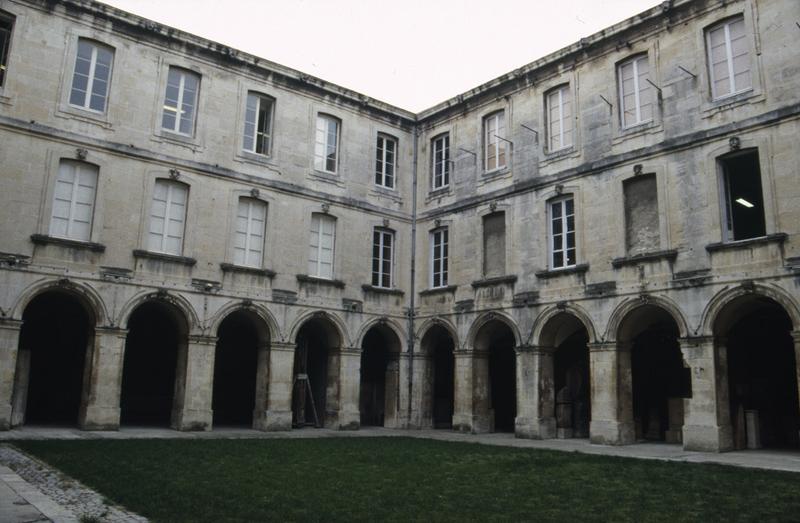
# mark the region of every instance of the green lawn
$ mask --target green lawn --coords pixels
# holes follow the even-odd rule
[[[723,466],[663,462],[402,438],[333,438],[329,439],[51,441],[15,442],[18,447],[40,458],[128,508],[157,521],[409,520],[601,520],[605,521],[694,520],[797,520],[800,516],[800,475]]]

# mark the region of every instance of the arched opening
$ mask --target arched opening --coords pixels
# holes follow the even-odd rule
[[[455,385],[454,376],[455,369],[454,354],[454,342],[450,333],[443,327],[439,325],[433,325],[422,338],[421,345],[422,353],[426,355],[426,362],[428,366],[425,387],[423,412],[426,419],[431,419],[431,426],[436,429],[451,429],[453,424],[454,404],[454,389]]]
[[[756,448],[797,449],[800,445],[797,434],[800,429],[800,406],[798,402],[798,379],[791,320],[784,308],[772,299],[754,294],[735,299],[724,307],[715,320],[714,331],[716,343],[726,345],[727,351],[730,410],[735,449]]]
[[[77,426],[85,395],[85,367],[91,364],[91,352],[94,341],[94,316],[77,297],[67,292],[52,290],[38,295],[26,307],[23,314],[16,368],[12,420],[14,426],[25,424]]]
[[[217,333],[217,342],[215,351],[212,405],[214,426],[253,426],[257,408],[256,390],[259,374],[263,374],[266,363],[266,352],[269,340],[267,328],[257,315],[247,310],[237,310],[228,315],[219,326]]]
[[[362,344],[360,388],[360,399],[359,403],[361,426],[395,426],[399,409],[399,367],[400,341],[392,329],[384,325],[378,325],[371,328],[364,337]]]
[[[584,324],[572,314],[561,312],[549,319],[542,331],[539,343],[542,347],[553,348],[553,368],[552,393],[547,395],[554,400],[553,410],[556,420],[557,438],[588,438],[591,417],[589,353],[587,344],[589,340],[588,332]]]
[[[139,305],[133,312],[128,321],[128,334],[126,339],[121,390],[121,424],[126,425],[157,426],[170,426],[176,401],[176,390],[182,381],[177,374],[178,362],[186,359],[188,327],[180,311],[170,304],[155,299]]]
[[[477,353],[474,360],[475,374],[473,397],[474,409],[479,416],[488,415],[490,429],[497,432],[513,432],[515,428],[516,409],[517,405],[516,394],[516,363],[515,338],[512,330],[507,324],[499,320],[490,320],[479,329],[475,339],[474,346]]]
[[[315,317],[304,324],[297,333],[294,366],[294,379],[292,400],[293,426],[298,427],[312,426],[319,427],[335,425],[338,412],[339,386],[339,351],[341,340],[337,330],[330,320],[323,317]]]
[[[684,365],[679,343],[679,328],[673,316],[662,308],[654,305],[643,305],[630,312],[621,323],[618,338],[624,350],[630,349],[630,366],[631,392],[622,396],[623,410],[631,413],[636,439],[681,444],[684,413],[684,398],[691,397],[690,371]]]

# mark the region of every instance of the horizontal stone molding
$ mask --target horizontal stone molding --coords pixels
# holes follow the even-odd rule
[[[540,279],[549,279],[565,275],[578,274],[585,274],[589,269],[589,263],[583,263],[570,267],[555,269],[549,269],[537,271],[534,275]]]
[[[250,267],[238,265],[230,263],[220,263],[221,270],[225,273],[235,273],[248,274],[265,277],[271,279],[276,276],[276,272],[270,269],[264,268]]]
[[[470,284],[474,289],[491,286],[505,284],[513,284],[517,281],[518,277],[515,275],[506,275],[502,276],[492,277],[474,281]]]
[[[63,247],[86,250],[99,253],[105,252],[106,246],[102,244],[94,242],[89,242],[40,234],[34,234],[29,237],[33,243],[37,245],[55,245]]]
[[[194,266],[198,262],[194,258],[150,251],[139,249],[133,250],[133,256],[136,258],[148,259],[152,260],[178,264],[188,266]]]
[[[760,245],[765,245],[774,243],[779,245],[784,243],[789,236],[785,233],[775,233],[764,236],[742,240],[726,242],[721,242],[709,244],[705,247],[706,251],[711,253],[728,250],[734,250],[742,248],[747,248]]]
[[[612,266],[616,268],[650,262],[668,261],[673,262],[677,257],[678,251],[673,249],[671,250],[665,250],[642,253],[630,256],[616,258],[612,260]]]
[[[361,287],[364,292],[368,293],[381,294],[402,296],[405,294],[403,290],[396,288],[387,288],[379,287],[368,284],[363,284]]]
[[[333,287],[341,289],[345,288],[345,283],[341,280],[321,278],[307,275],[297,274],[296,277],[297,281],[303,284],[316,284]]]
[[[438,294],[451,293],[455,294],[457,287],[456,285],[448,285],[448,286],[432,288],[426,289],[419,292],[419,296],[425,296],[434,295]]]

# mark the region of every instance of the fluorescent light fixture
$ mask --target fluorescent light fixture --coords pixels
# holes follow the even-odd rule
[[[747,208],[753,208],[754,206],[753,204],[746,200],[742,198],[739,198],[735,200],[735,201],[740,204]]]

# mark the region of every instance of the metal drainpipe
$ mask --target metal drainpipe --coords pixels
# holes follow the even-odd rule
[[[411,244],[411,259],[409,305],[408,318],[408,333],[409,361],[408,396],[408,423],[411,424],[412,415],[413,393],[414,359],[414,337],[415,295],[416,259],[416,239],[417,217],[417,192],[418,152],[418,142],[419,130],[415,124],[413,131],[413,156],[412,179],[412,211]]]

